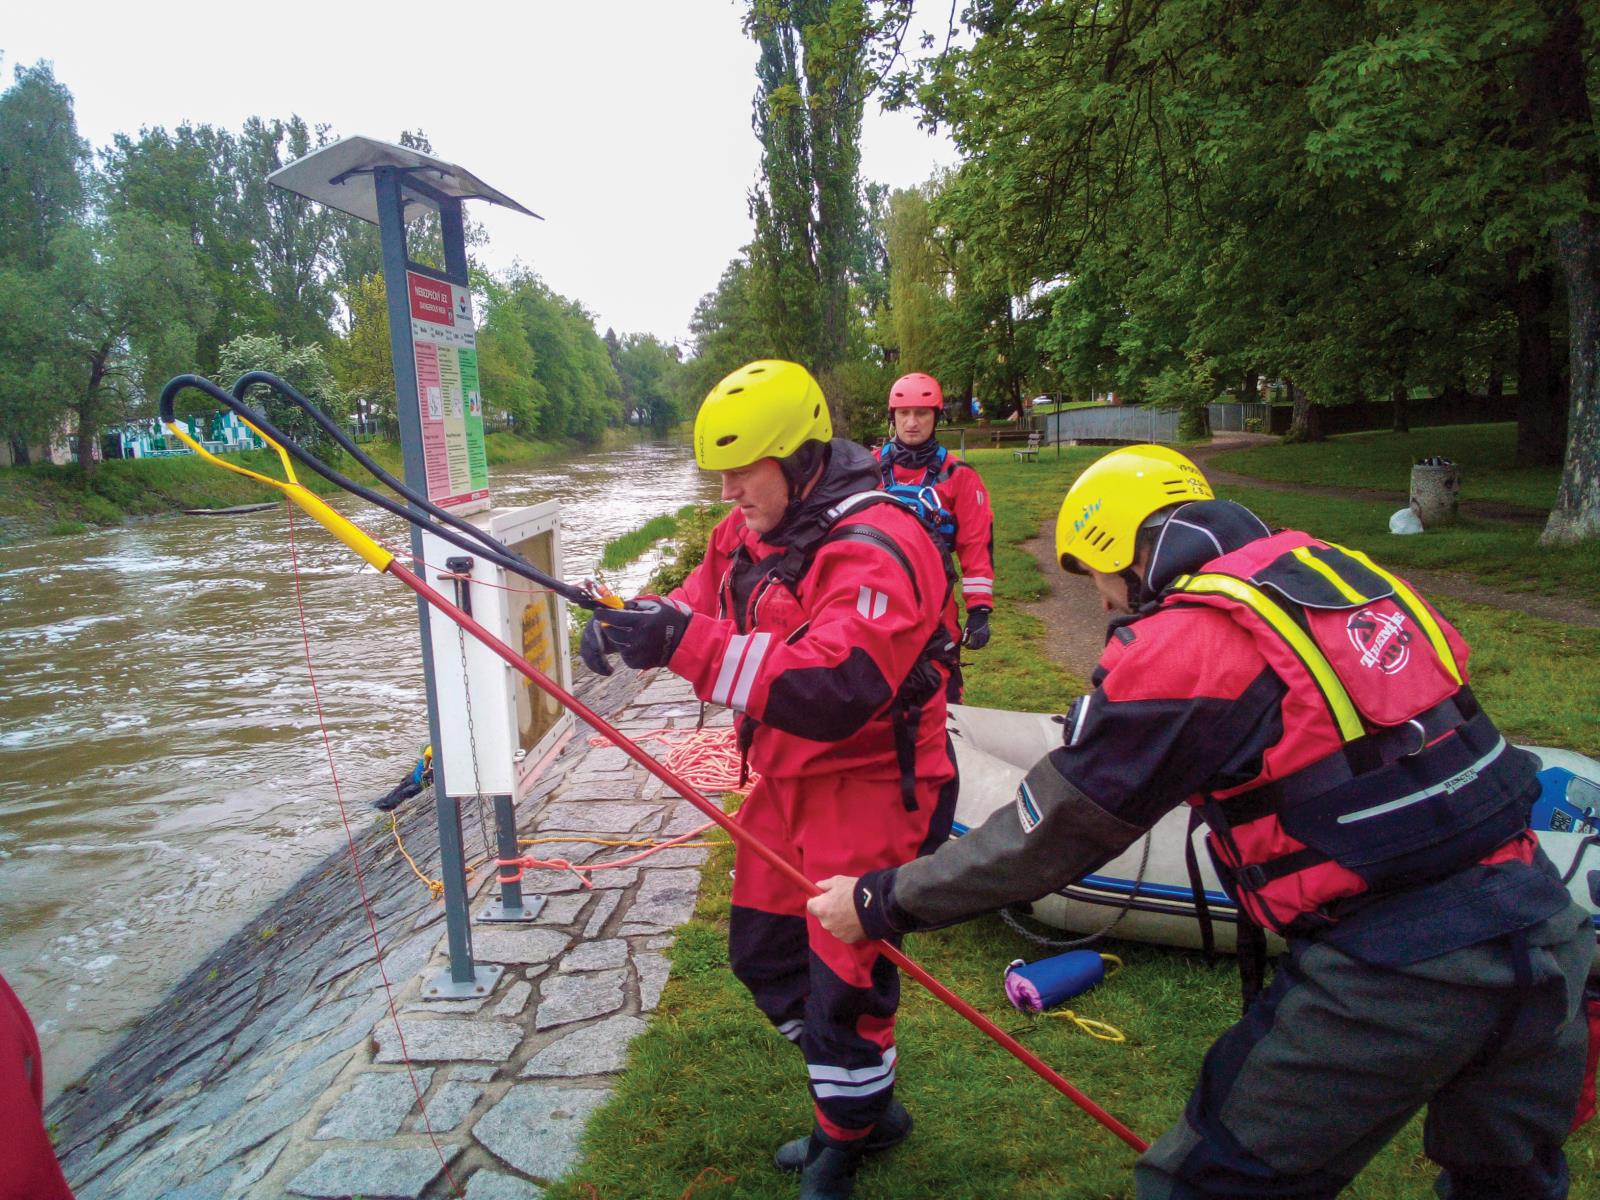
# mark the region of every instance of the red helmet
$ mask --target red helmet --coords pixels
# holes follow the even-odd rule
[[[937,380],[930,375],[921,372],[904,375],[894,383],[890,391],[888,407],[891,412],[897,409],[918,408],[929,408],[942,411],[944,401],[941,388]]]

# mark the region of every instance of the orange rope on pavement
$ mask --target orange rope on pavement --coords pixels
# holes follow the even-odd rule
[[[759,774],[749,771],[741,783],[742,763],[735,730],[731,726],[714,729],[703,728],[692,730],[663,729],[644,732],[633,737],[634,742],[654,741],[667,749],[661,759],[663,765],[704,792],[746,795],[759,779]],[[611,746],[613,740],[602,735],[593,735],[588,742],[593,747]]]

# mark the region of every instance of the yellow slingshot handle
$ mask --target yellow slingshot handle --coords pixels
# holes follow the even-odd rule
[[[167,431],[205,460],[228,471],[249,478],[283,492],[287,497],[346,546],[380,572],[386,571],[395,556],[374,541],[366,532],[333,509],[298,481],[290,458],[285,449],[244,417],[240,420],[277,453],[283,465],[286,480],[279,480],[224,460],[213,454],[197,441],[177,422],[164,423]]]

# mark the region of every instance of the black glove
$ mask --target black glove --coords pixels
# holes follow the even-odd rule
[[[659,597],[646,596],[627,601],[623,609],[602,608],[596,611],[592,623],[602,623],[604,635],[629,667],[640,670],[666,665],[692,619],[692,611]]]
[[[613,674],[614,669],[608,658],[613,649],[597,619],[591,616],[580,637],[579,653],[582,661],[595,673],[602,676],[609,676]]]
[[[979,650],[985,647],[990,640],[989,617],[992,609],[986,607],[968,608],[968,619],[962,644],[971,650]]]

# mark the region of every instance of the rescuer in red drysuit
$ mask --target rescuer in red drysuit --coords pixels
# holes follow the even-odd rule
[[[811,375],[795,364],[765,361],[735,371],[707,396],[695,423],[697,461],[722,473],[723,497],[737,505],[712,533],[704,560],[669,598],[637,598],[622,610],[597,610],[580,647],[593,668],[609,672],[604,655],[613,646],[633,668],[666,666],[691,682],[701,699],[733,708],[750,765],[762,776],[741,810],[740,823],[812,879],[873,869],[923,854],[949,837],[957,791],[953,755],[945,730],[945,688],[954,646],[942,619],[951,580],[933,533],[913,510],[879,491],[871,452],[832,435],[826,404]],[[777,1166],[802,1172],[801,1195],[816,1200],[848,1196],[860,1156],[895,1145],[910,1133],[910,1115],[893,1099],[898,972],[875,945],[845,945],[805,916],[804,895],[757,856],[738,850],[730,926],[731,966],[780,1033],[801,1048],[816,1112],[812,1135],[780,1146]]]
[[[4,979],[0,976],[0,1112],[4,1117],[5,1131],[0,1144],[0,1200],[72,1200],[72,1194],[61,1171],[43,1120],[43,1066],[37,1035],[25,1008]]]
[[[1011,804],[969,834],[916,863],[825,882],[809,910],[845,940],[935,927],[1048,893],[1096,870],[1183,802],[1208,825],[1210,854],[1243,913],[1288,939],[1273,982],[1209,1051],[1184,1117],[1141,1157],[1134,1172],[1140,1200],[1335,1196],[1416,1111],[1428,1107],[1423,1147],[1442,1168],[1437,1191],[1456,1200],[1559,1200],[1569,1189],[1562,1143],[1573,1122],[1585,1069],[1584,981],[1595,955],[1595,934],[1527,827],[1537,760],[1505,742],[1466,687],[1467,645],[1409,586],[1358,554],[1293,531],[1274,534],[1244,507],[1218,500],[1190,461],[1160,446],[1119,449],[1091,466],[1069,490],[1058,524],[1058,557],[1066,569],[1088,569],[1113,622],[1091,691],[1067,715],[1062,745],[1031,769]],[[1249,923],[1240,922],[1241,966],[1251,963]]]
[[[968,618],[961,645],[976,651],[987,645],[990,637],[989,621],[994,603],[993,529],[994,516],[986,488],[976,469],[953,455],[937,439],[936,429],[944,401],[939,383],[930,374],[912,373],[899,378],[891,388],[888,405],[895,435],[876,451],[883,489],[921,506],[933,522],[946,547],[960,563],[960,589]],[[960,671],[952,671],[949,700],[959,701],[961,688]],[[946,614],[950,629],[960,629],[953,593]]]

